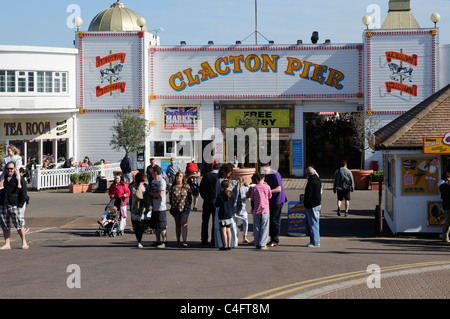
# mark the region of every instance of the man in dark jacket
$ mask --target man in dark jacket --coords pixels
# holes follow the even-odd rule
[[[0,197],[0,225],[3,231],[5,241],[5,245],[0,248],[2,250],[11,249],[10,242],[11,231],[10,226],[11,219],[20,236],[22,241],[22,249],[28,249],[28,245],[25,238],[24,225],[25,224],[22,207],[24,206],[27,198],[27,190],[26,183],[23,177],[21,177],[21,183],[22,187],[18,189],[18,182],[15,175],[15,164],[12,162],[8,162],[5,167],[6,173],[4,183],[4,188],[1,192]]]
[[[450,166],[448,166],[442,176],[443,183],[439,186],[439,190],[441,194],[441,197],[443,201],[443,207],[445,219],[445,222],[443,228],[443,236],[442,241],[448,243],[450,242],[449,238],[450,232]]]
[[[213,170],[207,173],[202,177],[199,188],[200,194],[203,199],[202,214],[202,218],[201,241],[202,245],[208,245],[208,229],[210,216],[212,221],[211,234],[211,243],[214,247],[214,214],[216,209],[215,204],[217,194],[216,193],[216,186],[218,178],[218,172],[219,164],[214,164]]]
[[[322,189],[321,180],[312,166],[308,166],[306,170],[306,174],[308,178],[307,184],[305,188],[304,201],[304,207],[305,207],[309,225],[310,225],[310,242],[306,247],[320,247],[319,219],[321,210],[321,197]]]
[[[128,185],[132,182],[131,179],[131,170],[132,172],[131,166],[131,162],[129,153],[126,153],[125,157],[121,160],[120,167],[122,171],[123,181],[125,183]]]

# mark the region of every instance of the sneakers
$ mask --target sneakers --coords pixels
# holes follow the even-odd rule
[[[309,243],[305,246],[309,248],[320,247],[320,244],[316,245],[312,244],[313,243]]]
[[[164,242],[161,242],[160,244],[155,247],[157,248],[166,248],[166,246]]]
[[[266,246],[268,245],[259,247],[260,250],[266,250],[270,249]]]

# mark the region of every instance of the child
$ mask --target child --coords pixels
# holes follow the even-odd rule
[[[221,232],[222,238],[223,247],[220,247],[219,250],[231,250],[231,230],[230,228],[232,223],[233,213],[234,199],[232,194],[230,190],[230,181],[226,180],[223,180],[220,185],[221,187],[221,191],[218,195],[216,199],[215,206],[219,207],[218,214],[219,224]]]
[[[242,220],[243,228],[243,243],[249,243],[251,242],[247,239],[248,227],[248,214],[246,210],[246,207],[247,193],[249,189],[248,185],[245,181],[243,177],[239,177],[239,184],[241,185],[240,189],[240,193],[242,205],[241,211],[236,214],[236,217],[241,219]]]
[[[117,221],[118,219],[119,214],[118,213],[118,209],[116,206],[112,206],[110,210],[109,211],[105,211],[103,215],[102,216],[102,220],[100,221],[97,222],[104,227],[110,223],[111,222]]]
[[[266,243],[267,243],[269,231],[269,200],[272,196],[270,187],[264,183],[264,175],[258,174],[260,173],[255,173],[252,178],[256,184],[251,190],[250,198],[254,203],[252,210],[253,217],[254,233],[254,240],[256,248],[261,249],[267,249]]]
[[[4,157],[2,165],[3,169],[3,171],[1,175],[0,176],[0,189],[3,189],[4,180],[6,173],[5,169],[4,169],[9,162],[13,162],[15,165],[15,173],[14,171],[18,184],[18,189],[22,188],[21,183],[21,176],[19,170],[19,169],[22,165],[22,159],[20,155],[20,151],[14,146],[13,145],[9,145],[7,149],[8,156]]]

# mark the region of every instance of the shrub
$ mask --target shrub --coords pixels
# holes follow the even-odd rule
[[[80,182],[80,175],[76,173],[70,175],[70,179],[72,184],[79,184]]]
[[[374,182],[384,181],[384,178],[383,171],[375,171],[369,175],[369,181]]]
[[[88,173],[81,173],[80,176],[80,183],[83,184],[89,184],[91,179],[91,175]]]

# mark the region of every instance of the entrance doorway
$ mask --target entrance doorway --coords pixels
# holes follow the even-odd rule
[[[357,147],[354,141],[356,131],[351,119],[351,113],[304,113],[305,131],[305,155],[306,165],[313,164],[321,177],[333,177],[334,172],[339,166],[340,160],[346,160],[349,168],[360,168],[362,152]]]

